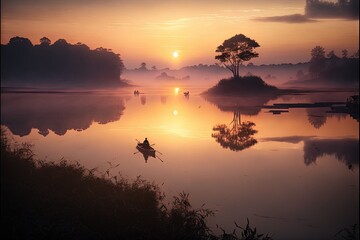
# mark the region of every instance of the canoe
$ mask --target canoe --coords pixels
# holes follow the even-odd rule
[[[147,155],[155,158],[155,156],[156,150],[150,146],[147,146],[141,143],[138,143],[136,147],[138,150],[140,152],[145,155]]]

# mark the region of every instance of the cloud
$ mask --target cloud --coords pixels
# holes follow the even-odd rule
[[[308,23],[317,22],[317,20],[313,19],[301,14],[293,14],[291,15],[276,16],[266,17],[258,17],[251,20],[265,22],[275,22],[294,23]]]
[[[305,15],[312,18],[332,18],[355,19],[359,19],[359,0],[338,0],[335,4],[334,2],[314,0],[307,0],[305,10]]]
[[[354,20],[359,19],[359,0],[337,0],[337,2],[324,1],[316,0],[306,0],[305,14],[297,14],[277,16],[263,17],[252,18],[253,21],[270,22],[296,23],[311,23],[318,22],[317,18],[318,19],[328,19],[332,18]]]

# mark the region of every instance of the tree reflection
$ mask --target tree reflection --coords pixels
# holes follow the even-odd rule
[[[228,148],[233,151],[240,151],[250,147],[256,144],[257,140],[252,136],[258,131],[252,128],[256,125],[252,121],[241,122],[241,115],[239,111],[235,111],[234,114],[233,121],[231,122],[229,127],[224,124],[215,125],[212,130],[215,131],[212,135],[220,145],[224,148]]]
[[[321,128],[326,122],[327,119],[326,112],[322,111],[322,109],[318,108],[307,108],[308,120],[311,125],[317,129]]]
[[[115,95],[80,93],[33,93],[8,93],[1,96],[2,103],[1,108],[1,124],[6,125],[14,135],[23,136],[29,135],[32,129],[38,129],[39,134],[46,136],[51,131],[58,135],[63,135],[69,130],[81,131],[89,128],[95,122],[101,124],[106,124],[110,122],[118,121],[123,114],[125,107],[123,98]]]
[[[303,152],[304,150],[304,165],[309,166],[316,163],[317,159],[322,157],[326,155],[333,155],[338,161],[343,163],[351,170],[359,166],[359,139],[348,138],[340,139],[319,139],[315,136],[287,136],[283,137],[276,137],[264,138],[259,141],[270,141],[283,142],[295,144],[302,142],[304,143]]]
[[[315,163],[317,159],[325,155],[334,155],[337,160],[345,164],[350,169],[352,169],[359,164],[359,140],[357,139],[308,139],[304,141],[304,163],[308,166]]]

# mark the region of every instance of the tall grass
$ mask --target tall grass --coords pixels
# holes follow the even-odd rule
[[[272,239],[259,234],[247,224],[246,228],[241,228],[241,232],[238,237],[235,231],[217,236],[211,231],[206,222],[207,218],[213,215],[213,211],[203,208],[193,209],[189,199],[189,195],[183,192],[173,198],[173,202],[168,205],[163,203],[165,196],[157,184],[149,182],[139,177],[132,181],[126,179],[120,176],[114,181],[104,175],[98,176],[77,163],[73,163],[63,160],[58,163],[36,160],[30,144],[16,144],[10,137],[5,129],[1,127],[1,212],[2,226],[1,237],[8,239],[165,239],[258,239]]]

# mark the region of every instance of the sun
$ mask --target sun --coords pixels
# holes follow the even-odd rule
[[[179,53],[176,51],[175,50],[172,54],[174,58],[178,58],[179,57]]]

